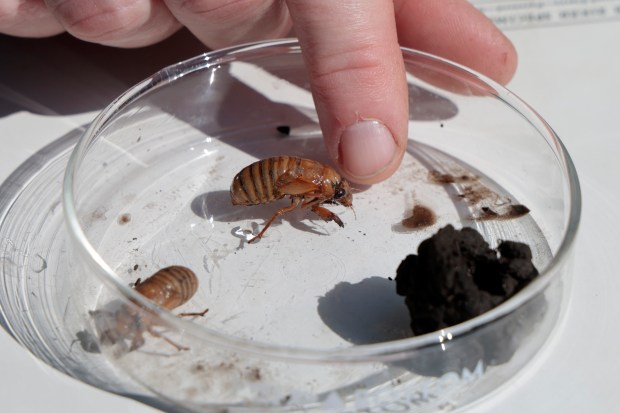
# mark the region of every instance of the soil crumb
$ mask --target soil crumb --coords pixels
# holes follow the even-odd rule
[[[512,219],[521,217],[528,214],[531,211],[526,206],[519,204],[515,204],[513,205],[509,205],[504,208],[503,211],[499,212],[489,207],[481,207],[481,214],[475,219],[483,221],[494,220]]]
[[[412,215],[406,218],[401,221],[402,226],[409,229],[418,229],[425,228],[431,226],[435,224],[437,219],[435,213],[429,208],[425,206],[421,205],[415,205],[412,211]]]
[[[276,127],[276,129],[281,135],[285,136],[289,136],[291,131],[291,127],[287,125],[280,125]]]
[[[123,213],[125,214],[120,215],[118,219],[118,224],[120,225],[124,225],[130,222],[131,220],[131,214],[127,213]]]
[[[479,232],[471,228],[456,229],[449,224],[420,244],[417,255],[408,255],[398,268],[396,278],[396,289],[398,294],[406,297],[405,301],[411,317],[411,327],[415,335],[419,335],[434,331],[463,322],[490,310],[515,294],[536,277],[539,273],[532,263],[532,252],[527,244],[510,241],[502,241],[496,250],[490,248]]]

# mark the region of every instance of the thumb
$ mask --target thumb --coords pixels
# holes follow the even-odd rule
[[[393,5],[392,1],[311,0],[286,0],[309,72],[312,92],[328,152],[338,165],[345,176],[354,182],[372,184],[387,178],[398,168],[406,147],[408,118],[408,99],[404,65],[397,38]]]

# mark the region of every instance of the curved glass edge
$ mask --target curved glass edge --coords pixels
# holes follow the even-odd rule
[[[50,161],[52,155],[63,152],[68,152],[75,144],[79,137],[83,132],[85,128],[80,127],[57,139],[41,148],[22,163],[0,184],[0,229],[6,224],[6,220],[16,199],[18,199],[35,175]],[[0,287],[0,327],[4,329],[12,338],[22,345],[26,346],[26,343],[15,328],[11,321],[12,318],[7,306],[14,303],[15,297],[7,293],[6,287],[8,287],[7,282],[4,278],[6,274],[0,271],[0,281],[5,281]]]
[[[113,102],[99,114],[79,141],[69,159],[63,182],[63,210],[70,237],[90,265],[100,269],[96,274],[105,284],[172,325],[176,325],[192,335],[215,345],[231,350],[260,355],[276,359],[312,362],[344,362],[393,361],[402,359],[427,346],[436,345],[438,339],[436,332],[396,341],[343,348],[322,350],[281,346],[232,337],[178,318],[169,311],[156,305],[120,281],[118,275],[112,270],[89,242],[79,223],[74,202],[74,174],[79,168],[81,159],[100,130],[124,107],[155,88],[161,87],[187,74],[215,67],[243,58],[247,58],[259,52],[261,57],[277,53],[282,47],[296,53],[302,52],[298,42],[292,38],[272,41],[251,43],[207,53],[165,68],[131,88]],[[560,139],[539,114],[522,100],[494,81],[464,66],[430,54],[406,48],[400,48],[404,54],[421,56],[454,67],[487,83],[502,96],[502,100],[512,105],[515,109],[520,106],[532,113],[538,125],[533,125],[547,141],[543,131],[550,135],[561,159],[568,179],[569,207],[567,227],[558,251],[551,263],[532,283],[506,302],[475,318],[446,329],[456,338],[508,314],[546,288],[555,274],[554,269],[565,260],[574,242],[581,214],[580,186],[574,165]]]

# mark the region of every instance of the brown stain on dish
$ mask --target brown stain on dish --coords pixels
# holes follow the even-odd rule
[[[472,217],[472,219],[481,221],[514,219],[526,215],[531,211],[525,205],[519,204],[513,204],[511,199],[505,196],[499,194],[480,182],[479,177],[467,172],[455,174],[443,173],[434,170],[429,172],[428,177],[431,182],[442,185],[448,185],[457,183],[464,184],[458,188],[461,191],[456,195],[470,206],[480,211],[477,216]]]
[[[418,229],[425,228],[431,226],[435,224],[437,220],[436,215],[431,209],[425,206],[421,205],[415,205],[412,210],[412,215],[406,218],[401,221],[402,226],[409,229]]]
[[[91,219],[94,221],[102,220],[106,220],[107,219],[106,215],[107,209],[104,207],[99,207],[91,213]]]
[[[438,171],[433,170],[428,173],[430,182],[431,181],[438,184],[444,184],[459,183],[476,181],[480,178],[474,175],[463,173],[465,174],[453,175],[454,174],[441,173]]]
[[[479,203],[486,200],[494,200],[499,198],[499,195],[494,192],[485,186],[481,184],[476,184],[478,185],[465,186],[462,191],[458,196],[466,201],[471,205]]]

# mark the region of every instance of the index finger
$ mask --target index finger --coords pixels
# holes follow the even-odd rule
[[[406,146],[408,119],[408,100],[404,65],[397,38],[393,2],[389,0],[380,1],[326,0],[286,0],[309,72],[312,91],[328,152],[339,166],[345,176],[355,182],[369,184],[378,182],[390,176],[400,164]]]

